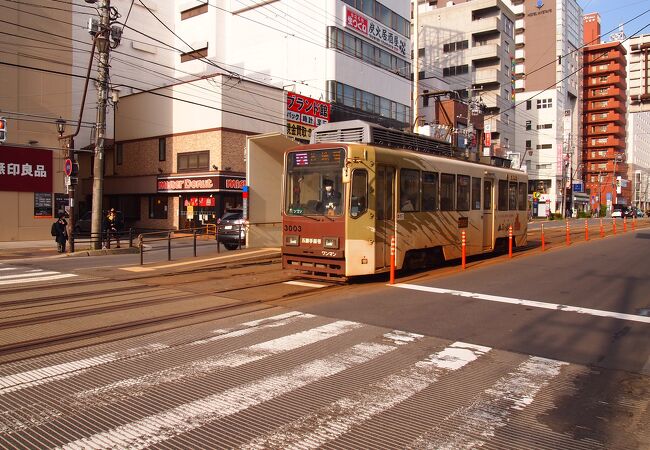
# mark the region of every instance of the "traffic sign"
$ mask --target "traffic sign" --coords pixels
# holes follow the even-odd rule
[[[73,165],[72,160],[70,159],[66,159],[64,162],[64,171],[65,175],[69,177],[72,175]]]

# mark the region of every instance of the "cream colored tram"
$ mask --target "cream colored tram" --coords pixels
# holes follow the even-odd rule
[[[442,260],[461,258],[461,234],[465,230],[467,256],[487,253],[499,248],[507,248],[508,230],[512,225],[513,246],[526,245],[528,180],[525,172],[446,156],[444,144],[436,151],[425,152],[406,149],[410,133],[400,137],[391,131],[392,138],[399,137],[404,145],[400,147],[389,147],[395,139],[376,138],[387,130],[357,121],[328,125],[329,139],[343,137],[370,142],[331,142],[321,135],[320,142],[289,150],[285,156],[285,199],[283,211],[283,263],[285,268],[297,270],[311,276],[340,278],[384,272],[390,269],[391,238],[396,241],[396,265],[397,269],[434,266]],[[326,178],[341,190],[341,204],[329,210],[319,208],[319,184]],[[358,136],[352,133],[355,124],[363,127]],[[337,133],[330,132],[337,124]]]

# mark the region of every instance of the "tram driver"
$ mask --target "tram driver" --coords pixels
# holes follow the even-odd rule
[[[340,205],[341,196],[340,192],[335,190],[333,181],[329,179],[323,179],[323,188],[322,203],[324,211],[327,215],[334,215],[338,209]]]

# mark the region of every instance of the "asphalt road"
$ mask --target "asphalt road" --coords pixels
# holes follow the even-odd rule
[[[464,272],[454,263],[442,269],[400,277],[396,286],[387,286],[385,278],[364,279],[344,286],[284,278],[271,264],[257,270],[246,266],[228,271],[212,260],[196,265],[156,264],[148,271],[75,269],[75,277],[91,305],[51,301],[61,315],[68,308],[91,312],[83,320],[106,321],[114,311],[91,314],[112,291],[125,321],[135,315],[214,304],[235,305],[240,309],[152,332],[138,333],[0,365],[0,446],[10,448],[142,448],[151,446],[159,448],[427,448],[650,449],[650,276],[650,229],[565,245],[558,239],[547,251],[519,252],[513,257],[472,260]],[[14,290],[6,309],[13,323],[34,318],[34,304],[21,308],[19,302],[52,296],[68,278],[37,289]],[[170,295],[170,302],[135,310],[134,303],[143,299],[143,292],[154,303]],[[15,325],[0,322],[0,337],[15,335]],[[32,327],[34,332],[55,327],[56,320]],[[246,309],[239,304],[261,299],[260,307]],[[32,266],[16,269],[31,277]],[[82,326],[68,316],[66,326]]]

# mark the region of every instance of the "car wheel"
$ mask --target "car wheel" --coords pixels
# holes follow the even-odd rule
[[[235,250],[239,247],[238,244],[229,243],[225,243],[224,245],[226,249],[231,250]]]

